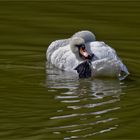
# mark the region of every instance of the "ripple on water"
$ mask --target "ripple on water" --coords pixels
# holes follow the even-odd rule
[[[139,16],[140,10],[140,0],[112,0],[100,0],[77,1],[73,0],[60,2],[55,0],[42,1],[29,0],[31,1],[3,0],[0,3],[0,49],[0,106],[0,139],[5,140],[36,140],[45,139],[49,140],[54,139],[97,139],[140,139],[138,128],[140,128],[139,124],[140,93],[140,60],[140,43],[139,38],[140,34],[139,27],[140,20]],[[102,40],[114,48],[127,67],[130,73],[130,77],[125,81],[120,82],[116,80],[98,79],[90,80],[92,79],[78,80],[73,74],[69,74],[61,71],[57,71],[53,68],[47,68],[46,77],[46,82],[44,87],[45,74],[44,71],[45,68],[44,63],[46,61],[45,52],[50,42],[56,39],[69,37],[75,32],[79,30],[83,30],[83,27],[92,31],[96,34],[98,40]]]
[[[56,93],[54,99],[60,104],[60,109],[58,104],[57,109],[55,115],[51,116],[50,118],[50,122],[52,125],[50,126],[48,131],[53,133],[53,134],[63,136],[64,139],[85,138],[95,135],[97,135],[108,132],[113,131],[113,130],[118,128],[119,125],[117,124],[119,117],[114,113],[120,110],[120,96],[122,93],[122,89],[123,83],[115,79],[93,79],[95,80],[89,79],[78,79],[73,77],[67,73],[51,67],[51,69],[47,68],[47,74],[46,83],[48,87],[56,89],[63,89],[64,87],[68,91]],[[62,104],[63,108],[61,108]],[[52,74],[54,73],[55,75]],[[62,134],[64,133],[65,135]]]

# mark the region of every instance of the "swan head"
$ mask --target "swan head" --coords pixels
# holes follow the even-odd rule
[[[85,42],[83,38],[79,37],[72,37],[70,42],[70,46],[71,50],[76,56],[77,58],[84,59],[91,59],[92,57],[87,51],[85,46]]]
[[[85,31],[80,31],[74,34],[72,37],[79,37],[84,39],[85,43],[90,42],[96,41],[96,39],[95,35],[91,32],[87,30],[83,30]]]

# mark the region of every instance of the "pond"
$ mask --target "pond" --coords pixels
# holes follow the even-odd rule
[[[140,1],[136,0],[133,1],[129,0],[86,0],[88,1],[79,0],[58,1],[40,0],[20,1],[4,0],[0,2],[0,90],[0,139],[5,140],[27,140],[62,139],[66,140],[73,139],[82,139],[86,140],[91,139],[140,139],[139,128],[140,130],[140,121],[139,117],[140,113],[140,60],[140,42],[139,38],[140,34]],[[71,35],[80,30],[89,30],[95,33],[97,40],[103,41],[115,49],[117,53],[127,67],[130,73],[129,77],[125,81],[120,81],[116,79],[107,79],[103,78],[97,79],[79,79],[70,73],[59,70],[49,65],[46,60],[46,52],[47,48],[51,42],[58,39],[69,38]]]

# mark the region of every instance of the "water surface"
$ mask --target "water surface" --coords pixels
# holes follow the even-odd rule
[[[80,0],[76,1],[72,0],[68,1],[36,1],[32,0],[28,1],[17,1],[0,1],[0,88],[0,139],[5,140],[32,140],[55,139],[111,139],[139,139],[140,120],[139,119],[140,97],[139,93],[140,89],[140,64],[139,60],[140,44],[139,38],[140,34],[140,2],[137,0],[132,1],[128,0],[119,1],[113,0],[92,0],[84,1]],[[125,81],[119,81],[116,79],[79,79],[70,73],[66,73],[48,65],[45,54],[48,46],[53,40],[67,38],[77,31],[86,29],[94,32],[98,40],[102,40],[115,49],[129,69],[130,75]]]

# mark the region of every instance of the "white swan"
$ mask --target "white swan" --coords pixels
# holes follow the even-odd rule
[[[95,36],[94,34],[89,31],[81,31],[79,32],[74,34],[71,38],[62,40],[59,40],[52,42],[48,48],[46,53],[48,62],[49,62],[58,68],[67,71],[76,71],[79,73],[79,77],[92,77],[90,76],[97,77],[104,76],[113,77],[117,77],[120,79],[124,79],[129,73],[126,67],[119,58],[116,53],[115,50],[103,42],[99,41],[96,41]]]

